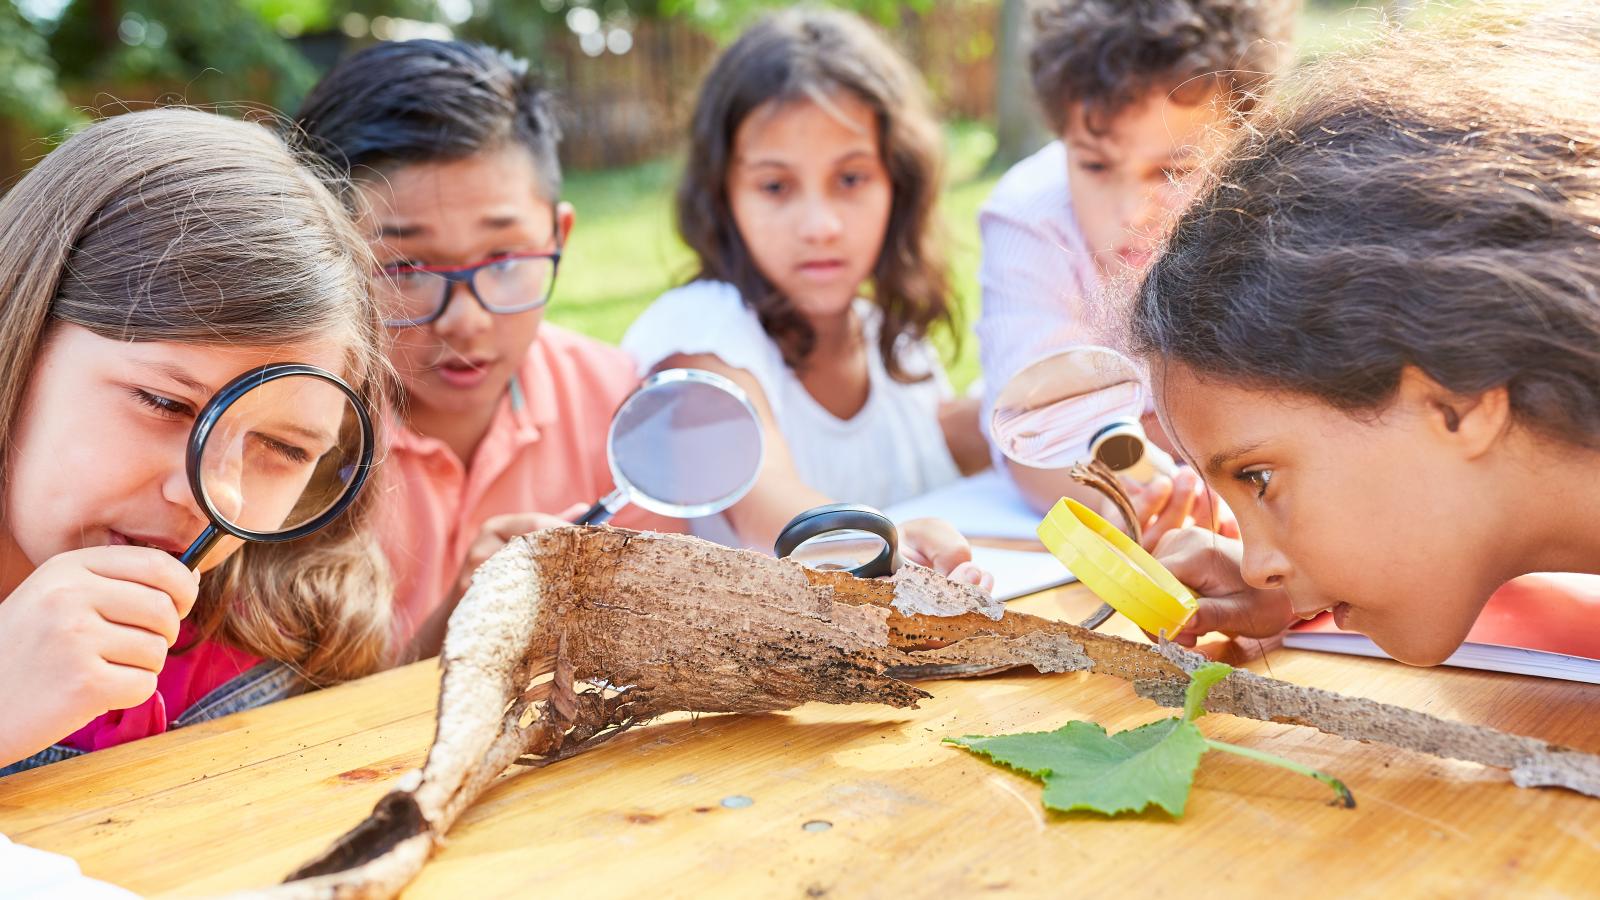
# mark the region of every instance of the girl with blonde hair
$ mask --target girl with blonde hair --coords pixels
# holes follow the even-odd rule
[[[370,491],[322,532],[284,544],[220,543],[191,573],[176,557],[207,525],[185,477],[185,445],[197,412],[220,387],[256,366],[282,361],[316,365],[345,379],[371,409],[382,409],[388,374],[379,345],[380,317],[368,293],[365,246],[328,188],[264,127],[195,111],[171,109],[126,114],[94,124],[53,152],[0,199],[0,587],[0,775],[123,742],[375,671],[389,660],[388,578],[370,536]]]

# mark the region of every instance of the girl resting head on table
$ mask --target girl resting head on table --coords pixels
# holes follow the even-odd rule
[[[1395,41],[1353,59],[1322,64],[1300,75],[1231,151],[1144,281],[1130,316],[1134,349],[1149,361],[1159,413],[1179,448],[1237,515],[1243,543],[1189,528],[1163,537],[1155,555],[1204,598],[1183,639],[1215,630],[1263,637],[1330,608],[1341,626],[1366,634],[1394,658],[1415,664],[1438,664],[1459,646],[1490,595],[1511,578],[1537,571],[1600,572],[1600,96],[1591,87],[1600,76],[1600,12],[1524,20],[1505,34]]]

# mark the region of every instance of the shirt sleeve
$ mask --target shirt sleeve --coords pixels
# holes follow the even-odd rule
[[[1081,264],[1074,249],[1055,239],[1044,224],[1007,211],[987,208],[978,217],[983,252],[980,265],[981,311],[976,328],[983,382],[982,422],[988,423],[998,393],[1017,372],[1048,352],[1091,341],[1083,320],[1085,286],[1077,268]],[[997,467],[1002,462],[990,441]]]

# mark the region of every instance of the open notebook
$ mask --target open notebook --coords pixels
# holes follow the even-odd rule
[[[1521,577],[1505,585],[1491,598],[1463,644],[1444,664],[1452,666],[1600,684],[1600,576],[1561,574],[1538,574]],[[1386,654],[1364,635],[1339,630],[1328,613],[1293,628],[1284,636],[1285,647],[1385,658]]]

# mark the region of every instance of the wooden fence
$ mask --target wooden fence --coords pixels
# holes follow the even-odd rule
[[[562,156],[571,168],[592,169],[634,164],[678,150],[683,145],[697,87],[717,52],[717,42],[698,30],[675,20],[637,22],[628,52],[589,56],[574,34],[553,30],[539,49],[516,48],[546,72],[561,99],[566,135]],[[991,119],[995,102],[995,49],[1000,5],[998,0],[935,2],[926,14],[907,12],[890,34],[923,73],[941,114],[954,118]],[[137,109],[155,102],[215,102],[231,99],[196,96],[196,85],[121,84],[96,88],[82,85],[72,92],[74,101],[109,112],[106,101],[114,97]],[[49,148],[40,138],[0,118],[0,191]],[[341,34],[318,36],[318,57],[336,55],[338,47],[321,45],[344,40]],[[261,86],[260,96],[271,96],[270,84]]]
[[[682,147],[697,88],[717,52],[717,44],[705,35],[676,21],[640,23],[633,32],[633,45],[626,54],[586,55],[573,34],[555,35],[546,43],[543,61],[565,106],[567,126],[563,155],[571,168],[592,169],[632,164]],[[907,14],[891,35],[924,75],[940,112],[952,118],[991,119],[995,103],[995,48],[1000,4],[996,2],[936,3],[927,14]]]

